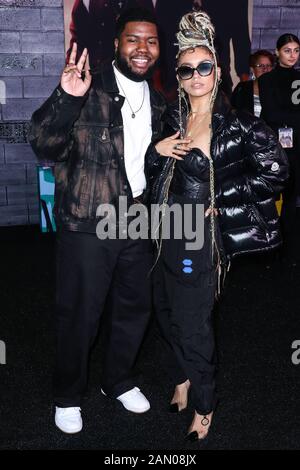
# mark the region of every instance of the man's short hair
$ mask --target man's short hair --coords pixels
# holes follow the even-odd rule
[[[148,9],[144,8],[131,8],[126,10],[121,14],[116,23],[116,35],[115,33],[116,38],[120,39],[120,37],[125,28],[126,24],[129,22],[148,22],[154,24],[158,28],[157,21],[155,17]]]

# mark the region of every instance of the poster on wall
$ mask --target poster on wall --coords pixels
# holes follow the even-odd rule
[[[160,26],[161,34],[160,41],[161,49],[160,72],[157,84],[167,97],[174,98],[177,86],[175,74],[176,60],[175,36],[180,18],[186,13],[194,9],[202,9],[210,15],[216,30],[216,43],[221,64],[223,77],[222,88],[230,95],[233,86],[240,80],[248,77],[249,69],[249,57],[251,49],[251,41],[253,6],[253,0],[171,0],[119,0],[64,0],[65,45],[67,57],[74,40],[76,41],[81,52],[85,46],[89,51],[91,68],[97,67],[102,61],[112,59],[114,55],[114,35],[116,18],[127,8],[138,6],[145,7],[154,13]]]
[[[39,199],[40,205],[39,209],[40,213],[40,228],[43,233],[56,231],[56,226],[55,221],[53,216],[54,200],[55,182],[53,170],[53,167],[43,166],[38,166],[37,169],[38,177]]]

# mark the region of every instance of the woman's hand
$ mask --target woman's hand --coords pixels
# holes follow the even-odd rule
[[[79,97],[84,96],[90,87],[92,79],[91,74],[89,68],[89,63],[88,52],[86,48],[84,50],[77,64],[76,63],[77,45],[78,44],[74,43],[72,49],[69,62],[65,68],[62,74],[61,79],[61,86],[65,92],[73,96]],[[84,81],[82,78],[82,72],[84,68],[85,76]]]
[[[171,157],[178,160],[184,160],[181,156],[185,156],[191,149],[189,145],[192,141],[192,139],[182,139],[178,138],[180,134],[178,130],[175,134],[169,137],[162,140],[155,145],[156,151],[162,156],[167,157]]]

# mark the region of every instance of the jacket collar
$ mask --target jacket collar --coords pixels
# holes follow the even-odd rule
[[[231,104],[225,94],[221,91],[219,91],[216,98],[213,109],[212,123],[213,133],[217,132],[223,125],[226,119],[227,114],[232,110]],[[168,115],[166,119],[169,124],[174,128],[174,130],[179,128],[179,120],[178,102],[177,102],[170,105]],[[182,106],[182,111],[183,127],[186,128],[186,123],[188,111],[186,102],[183,101]]]
[[[120,95],[114,72],[112,63],[108,61],[102,63],[94,72],[93,76],[94,82],[94,88],[99,98],[105,93],[110,96],[110,123],[118,121],[121,126],[121,116],[120,111],[124,102],[124,97]],[[153,137],[155,138],[158,133],[158,129],[157,129],[161,119],[162,111],[165,105],[165,101],[161,95],[153,89],[149,82],[150,100],[152,119],[152,123]]]
[[[232,107],[227,97],[224,92],[220,91],[219,91],[216,98],[213,109],[212,124],[213,132],[217,132],[223,125],[225,121],[228,114],[232,109]]]
[[[98,95],[104,92],[108,94],[116,94],[122,97],[119,93],[119,91],[111,61],[104,61],[94,72],[95,88]],[[156,106],[162,104],[163,100],[160,94],[154,90],[150,83],[148,82],[150,93],[151,105]]]
[[[97,69],[96,74],[99,78],[100,79],[96,81],[96,91],[99,95],[100,92],[104,92],[110,94],[119,94],[119,90],[117,84],[112,64],[111,62],[106,61]]]

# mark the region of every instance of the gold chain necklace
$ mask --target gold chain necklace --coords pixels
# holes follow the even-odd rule
[[[208,110],[198,122],[197,120],[197,124],[196,129],[200,128],[199,127],[199,124],[201,124],[209,113],[210,113],[210,109],[209,112]],[[187,137],[191,137],[193,134],[194,133],[190,130],[189,132],[188,130]],[[194,113],[190,113],[190,115],[192,114],[196,114]]]
[[[138,112],[140,111],[144,103],[145,93],[145,83],[143,83],[143,93],[142,102],[139,108],[135,111],[133,109],[122,86],[117,77],[116,78],[117,82],[123,93],[125,98],[126,99],[132,113],[131,116],[133,118],[135,118],[137,113]]]

